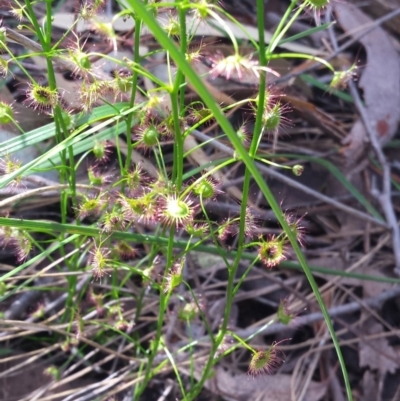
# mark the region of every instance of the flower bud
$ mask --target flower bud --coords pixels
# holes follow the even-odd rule
[[[301,176],[304,170],[304,166],[300,165],[296,165],[292,167],[292,172],[297,176]]]

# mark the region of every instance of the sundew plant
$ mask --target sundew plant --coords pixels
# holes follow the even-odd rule
[[[35,284],[45,293],[53,290],[62,295],[62,302],[51,310],[44,304],[25,319],[31,322],[42,322],[54,331],[52,353],[59,352],[70,356],[73,348],[83,359],[100,344],[102,349],[113,349],[124,374],[126,387],[131,386],[133,399],[140,399],[153,379],[170,370],[177,380],[181,400],[196,400],[217,363],[239,347],[249,349],[248,372],[251,377],[274,374],[284,361],[277,342],[264,350],[254,349],[247,338],[242,338],[229,328],[229,320],[235,297],[252,268],[261,264],[266,270],[275,269],[287,258],[295,256],[301,265],[323,314],[337,352],[349,401],[351,390],[337,338],[317,286],[302,253],[305,232],[302,222],[304,217],[281,209],[256,165],[260,162],[291,170],[294,177],[302,175],[303,165],[281,166],[259,153],[260,142],[278,135],[283,124],[289,123],[286,113],[290,107],[284,100],[284,91],[268,84],[268,76],[280,76],[268,63],[280,57],[310,58],[332,71],[334,87],[348,77],[345,72],[337,72],[327,61],[305,54],[281,54],[277,51],[291,24],[306,12],[319,16],[329,1],[292,1],[267,45],[264,36],[264,0],[257,0],[258,39],[248,36],[247,43],[253,51],[244,53],[228,21],[240,28],[241,24],[217,2],[208,0],[164,2],[128,0],[118,1],[111,14],[104,1],[82,1],[76,8],[72,24],[60,34],[53,25],[55,8],[53,1],[11,1],[7,7],[9,15],[0,26],[0,72],[4,78],[24,76],[24,104],[46,118],[48,124],[27,132],[20,126],[14,103],[0,100],[0,123],[5,130],[15,128],[21,133],[1,144],[0,187],[5,195],[1,201],[0,233],[2,246],[12,251],[13,266],[0,280],[1,301],[8,301]],[[219,255],[225,264],[227,278],[223,316],[216,327],[210,324],[209,307],[187,277],[188,257],[193,251]],[[244,170],[238,213],[221,219],[210,213],[208,206],[221,196],[230,196],[221,180],[223,169],[240,164]],[[257,81],[257,93],[241,101],[221,102],[210,93],[207,80],[233,78],[241,82],[251,77]],[[257,213],[249,203],[250,183],[254,180],[280,225],[279,233],[263,235]],[[209,23],[223,31],[234,51],[229,56],[214,51],[196,37],[197,28]],[[18,208],[44,195],[55,197],[56,217],[25,217]],[[176,319],[189,331],[193,321],[204,326],[202,335],[174,345],[167,331],[170,319]],[[224,143],[225,155],[194,168],[188,161],[196,151],[204,151],[217,138]],[[59,71],[68,72],[75,85],[75,104],[69,104],[66,91],[59,86]],[[246,107],[250,116],[239,128],[232,126],[227,115],[238,106]],[[99,52],[78,27],[84,24],[107,44],[108,52]],[[288,325],[296,315],[283,300],[274,320]],[[218,125],[224,136],[201,141],[199,133],[211,124]],[[167,73],[163,80],[145,62],[156,57],[167,65]],[[55,382],[67,377],[73,356],[51,373]],[[33,57],[45,60],[44,76],[39,80],[28,62]],[[22,161],[16,155],[29,146],[41,151],[33,160]],[[128,21],[133,28],[122,38],[113,28],[117,20]],[[65,281],[44,284],[39,275],[51,273]],[[117,57],[119,47],[131,46],[133,57]],[[210,67],[207,73],[199,73],[195,65],[203,62]],[[145,36],[153,41],[144,54],[141,45]],[[179,368],[182,363],[192,379],[185,380]],[[247,270],[239,275],[239,263],[246,260]],[[186,95],[190,89],[198,95],[195,101]],[[122,339],[120,345],[113,343],[117,337]],[[135,313],[127,313],[127,304]]]

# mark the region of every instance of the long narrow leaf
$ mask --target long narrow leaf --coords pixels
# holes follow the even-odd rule
[[[334,328],[323,300],[311,271],[309,268],[295,236],[285,219],[280,208],[269,187],[253,162],[230,123],[225,117],[215,100],[207,90],[200,78],[185,59],[185,55],[180,53],[174,42],[170,39],[154,18],[147,10],[143,3],[132,0],[127,0],[132,10],[137,13],[143,21],[153,33],[156,39],[164,49],[168,51],[179,67],[193,86],[206,105],[213,113],[214,117],[230,140],[238,155],[242,160],[254,178],[263,194],[276,215],[279,222],[285,231],[296,254],[313,291],[323,314],[330,334],[334,343],[343,374],[347,392],[348,399],[352,400],[351,389],[346,367]]]

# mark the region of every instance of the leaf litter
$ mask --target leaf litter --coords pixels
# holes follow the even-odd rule
[[[370,121],[382,146],[388,143],[396,133],[400,119],[400,75],[400,60],[398,52],[388,34],[380,26],[376,26],[373,20],[353,4],[336,2],[334,8],[338,22],[348,35],[356,38],[364,47],[367,57],[366,65],[362,69],[359,87],[363,89],[363,96]],[[350,147],[346,153],[349,159],[357,160],[354,154],[360,154],[366,146],[368,136],[362,123],[357,120],[345,142]]]
[[[367,62],[358,85],[364,89],[364,99],[370,117],[378,134],[382,145],[387,144],[395,135],[400,114],[400,86],[398,55],[385,31],[379,27],[358,39],[364,45],[367,55]],[[287,401],[291,399],[291,376],[284,373],[253,379],[242,373],[234,373],[234,369],[227,370],[217,365],[214,378],[207,381],[206,385],[211,392],[227,400]],[[308,256],[310,260],[313,256],[311,247],[314,240],[318,240],[318,236],[328,238],[329,249],[321,250],[315,247],[316,264],[324,265],[323,258],[329,267],[343,269],[354,259],[360,258],[360,251],[355,252],[353,247],[342,241],[340,246],[329,238],[329,225],[326,220],[313,219],[311,214],[324,214],[324,209],[317,204],[313,212],[313,206],[298,206],[299,211],[308,211],[310,218],[310,252]],[[360,336],[359,349],[360,367],[366,370],[363,380],[368,381],[370,371],[378,372],[383,376],[398,370],[398,351],[385,338],[373,339],[373,347]],[[357,27],[373,24],[371,19],[354,6],[340,4],[336,1],[334,5],[340,23],[345,31],[350,31]],[[350,162],[356,160],[355,153],[366,148],[366,133],[361,123],[357,121],[353,126],[347,139],[348,151],[344,152]],[[303,401],[317,401],[322,399],[328,390],[328,379],[320,381],[311,380]],[[318,131],[319,145],[314,143],[313,153],[328,147],[333,143],[337,144],[342,135],[337,135],[332,143],[332,131],[339,130],[334,122],[329,122],[333,129],[323,137],[324,125],[312,127]],[[311,99],[306,100],[294,93],[293,97],[300,104],[308,104],[307,110],[314,115],[315,120],[321,119],[321,113],[330,115],[329,111],[318,112]],[[371,296],[379,297],[380,292],[391,286],[384,284],[384,288],[373,285],[369,287],[361,285],[364,297]],[[368,322],[364,326],[366,336],[380,333],[385,330],[381,324]],[[193,164],[205,164],[211,160],[210,154],[202,150],[193,155]],[[345,238],[345,231],[352,229],[353,222],[341,216],[339,222],[345,230],[339,233]],[[221,32],[207,26],[202,26],[202,35],[221,36]],[[215,264],[215,260],[211,263],[205,263],[199,267],[202,274],[207,274],[210,265]],[[300,310],[314,308],[311,300],[301,303]],[[286,46],[286,50],[305,51],[305,45],[299,46]],[[289,288],[280,287],[279,296],[292,292],[295,286]],[[248,282],[246,289],[249,293],[248,298],[251,298],[252,290],[257,287]],[[297,144],[294,130],[289,132],[290,140]],[[260,297],[256,300],[258,309],[262,307],[264,299]],[[61,12],[54,21],[62,21],[65,16]],[[232,186],[231,192],[237,194],[240,187]],[[309,54],[320,54],[317,49],[309,49]],[[305,295],[306,291],[299,278],[298,283]],[[239,326],[240,321],[233,319],[231,324]],[[291,279],[296,277],[289,272],[284,272]],[[337,218],[337,211],[333,210],[331,217]],[[271,289],[269,300],[274,299],[274,293]],[[216,276],[215,281],[223,283],[221,277]],[[247,32],[255,34],[254,28],[250,27]],[[282,184],[275,192],[281,192],[284,187]],[[376,273],[373,267],[367,270],[372,274]],[[206,292],[212,290],[206,286],[202,289]],[[244,37],[238,30],[237,37]],[[323,276],[329,283],[329,275]],[[346,284],[355,284],[353,279]],[[377,260],[367,261],[375,264]],[[73,93],[73,84],[71,84],[71,93]],[[365,396],[369,390],[365,387]],[[344,131],[341,125],[340,133]],[[284,141],[280,139],[282,147]],[[253,203],[257,203],[256,196]]]

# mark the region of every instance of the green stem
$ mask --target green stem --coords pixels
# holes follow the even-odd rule
[[[194,71],[176,46],[168,37],[153,16],[148,12],[143,4],[134,0],[126,0],[132,9],[142,18],[154,35],[162,47],[168,51],[179,67],[196,90],[199,95],[207,106],[213,113],[222,130],[226,133],[237,153],[255,180],[288,237],[312,289],[323,315],[334,344],[338,357],[344,378],[347,394],[349,401],[353,400],[346,366],[341,351],[339,343],[328,312],[313,276],[294,234],[285,219],[280,208],[264,178],[260,173],[253,160],[242,145],[233,128],[229,122],[224,116],[215,100],[205,87],[201,79]]]
[[[286,21],[289,18],[290,14],[298,2],[298,0],[292,0],[292,1],[285,13],[283,17],[282,17],[278,26],[275,30],[267,49],[266,54],[271,54],[275,49],[285,34],[293,23],[298,17],[307,5],[307,1],[303,1],[302,5],[299,7],[287,24]]]
[[[172,115],[174,127],[174,142],[173,149],[174,147],[173,158],[173,172],[172,179],[176,186],[177,191],[179,192],[182,186],[183,167],[184,159],[184,150],[183,148],[184,138],[181,131],[179,104],[178,94],[174,89],[170,95],[171,101]]]
[[[330,63],[323,59],[323,58],[312,55],[296,53],[280,53],[278,54],[269,54],[267,58],[268,60],[288,58],[291,59],[297,58],[306,59],[318,62],[326,67],[334,73],[335,73],[335,69],[334,68]]]
[[[51,8],[52,2],[51,0],[46,0],[46,23],[44,32],[40,27],[30,0],[25,0],[25,2],[30,19],[43,50],[44,55],[46,60],[49,86],[51,90],[57,90],[57,85],[52,60],[51,37],[52,31],[52,21],[53,17]],[[75,177],[73,173],[75,171],[74,166],[74,157],[72,148],[68,148],[69,156],[69,165],[71,174],[67,174],[64,168],[60,170],[60,182],[63,183],[67,180],[70,185],[70,190],[72,193],[72,201],[74,206],[77,207],[76,188]],[[68,135],[63,119],[60,107],[61,106],[57,105],[54,108],[54,114],[56,138],[58,144],[62,142]],[[69,195],[66,191],[62,191],[61,196],[61,219],[64,224],[67,220],[67,206]],[[65,151],[60,151],[60,157],[64,166],[68,165]],[[71,297],[67,298],[71,303]]]
[[[133,149],[132,142],[132,137],[131,133],[133,117],[133,112],[127,116],[126,123],[126,131],[127,153],[125,163],[125,171],[128,172],[131,164],[132,153]],[[135,65],[138,65],[140,60],[140,46],[141,24],[141,19],[137,17],[134,19],[135,23],[134,46],[133,53],[134,51],[133,61]],[[132,82],[132,87],[130,99],[129,104],[129,108],[133,108],[135,101],[139,74],[137,68],[133,69]]]
[[[187,32],[186,21],[186,9],[182,6],[184,2],[183,0],[178,0],[178,10],[180,30],[180,47],[181,53],[186,56],[187,52],[187,48],[188,46],[186,32]],[[178,69],[175,84],[180,96],[179,101],[179,107],[180,111],[184,110],[185,104],[185,77],[182,73],[180,69]]]
[[[171,98],[172,114],[174,126],[174,153],[173,158],[174,158],[172,179],[175,184],[178,191],[181,191],[182,183],[184,156],[184,150],[183,146],[184,138],[181,127],[180,119],[181,113],[184,109],[185,83],[185,77],[181,69],[178,69],[176,75],[174,85],[170,96]],[[183,0],[177,0],[177,6],[179,19],[180,39],[180,50],[182,55],[186,55],[187,51],[186,14],[186,10],[183,6]]]

